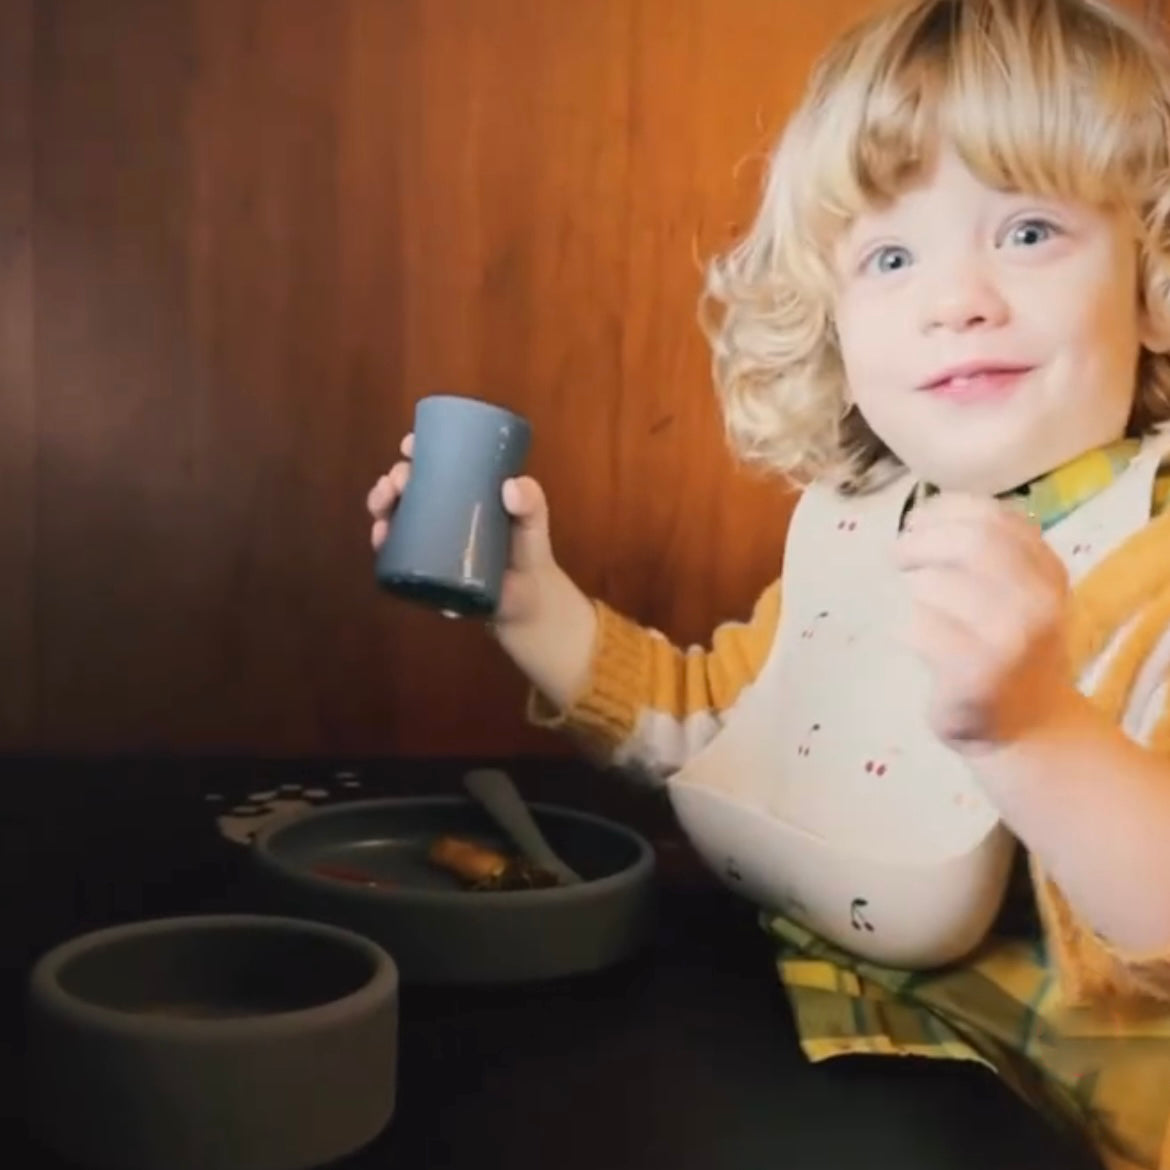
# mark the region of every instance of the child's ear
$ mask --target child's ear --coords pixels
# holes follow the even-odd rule
[[[1163,303],[1150,304],[1147,298],[1143,298],[1143,302],[1139,307],[1139,339],[1142,347],[1151,352],[1161,354],[1170,352],[1170,307]]]
[[[1164,326],[1159,329],[1149,328],[1143,328],[1140,339],[1142,348],[1154,354],[1162,355],[1170,353],[1170,328]]]

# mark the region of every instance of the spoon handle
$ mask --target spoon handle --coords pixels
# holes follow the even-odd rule
[[[540,830],[512,781],[506,773],[497,769],[475,769],[464,775],[464,785],[468,791],[506,832],[530,861],[556,875],[565,884],[581,883],[581,877],[556,855]]]

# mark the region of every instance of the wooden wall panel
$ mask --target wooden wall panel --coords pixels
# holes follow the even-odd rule
[[[33,317],[34,309],[32,231],[33,205],[33,0],[4,0],[4,32],[0,39],[0,742],[18,742],[28,737],[34,724],[37,670],[35,524],[33,501],[37,452]]]

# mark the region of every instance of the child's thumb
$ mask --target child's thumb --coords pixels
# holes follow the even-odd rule
[[[529,476],[508,479],[503,486],[503,504],[515,523],[513,542],[513,561],[515,569],[523,571],[541,568],[553,560],[549,530],[549,515],[546,497],[540,485]]]

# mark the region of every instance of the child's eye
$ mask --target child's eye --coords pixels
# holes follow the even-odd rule
[[[881,274],[898,271],[912,264],[912,257],[908,249],[901,245],[885,245],[875,249],[867,255],[861,266],[864,273],[874,273]]]
[[[1014,246],[1033,247],[1050,239],[1059,234],[1059,229],[1049,221],[1037,218],[1019,221],[1008,229],[1005,240]]]

